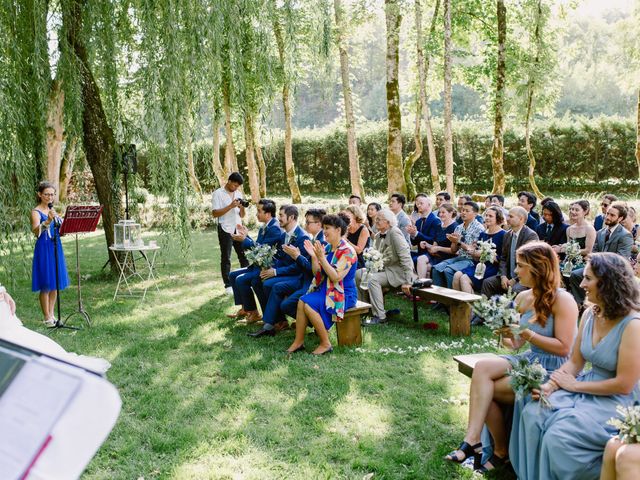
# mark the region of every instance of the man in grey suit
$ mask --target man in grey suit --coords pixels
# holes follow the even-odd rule
[[[626,217],[628,213],[628,209],[625,205],[618,203],[613,203],[608,209],[604,219],[604,227],[597,232],[596,240],[592,252],[612,252],[620,255],[627,259],[631,257],[631,251],[633,244],[633,235],[620,224]],[[583,305],[585,298],[585,291],[580,287],[584,274],[584,268],[572,271],[569,281],[570,290],[579,306]]]
[[[403,235],[410,248],[412,246],[410,235],[406,228],[412,224],[411,220],[404,210],[404,207],[406,203],[406,198],[403,194],[395,193],[391,195],[389,202],[389,209],[397,216],[397,225],[396,225]]]
[[[397,217],[390,209],[382,209],[376,216],[375,221],[378,232],[373,243],[373,247],[382,253],[384,260],[384,268],[381,272],[368,273],[364,282],[361,278],[366,269],[359,269],[356,274],[356,283],[358,287],[358,298],[363,301],[371,303],[373,316],[367,324],[374,324],[385,323],[387,320],[384,305],[383,288],[388,287],[398,288],[404,285],[410,285],[415,278],[412,259],[410,253],[410,248],[401,232],[397,226]]]
[[[516,263],[516,250],[520,247],[525,244],[539,239],[537,233],[525,225],[529,214],[523,207],[513,207],[508,211],[507,222],[512,229],[505,234],[500,258],[499,271],[497,275],[484,280],[481,290],[482,294],[490,298],[494,295],[506,293],[510,287],[513,292],[519,292],[526,289],[519,282],[515,273]]]

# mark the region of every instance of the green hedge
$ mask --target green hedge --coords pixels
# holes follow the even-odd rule
[[[634,155],[636,134],[635,125],[630,119],[609,118],[540,121],[535,124],[532,134],[532,147],[537,160],[536,179],[541,190],[588,193],[612,189],[618,192],[636,193],[638,188],[638,173]],[[340,127],[295,131],[293,137],[293,153],[299,185],[303,194],[322,193],[348,194],[350,189],[346,140],[346,132]],[[491,164],[492,128],[489,123],[477,121],[455,121],[454,126],[454,172],[456,185],[461,191],[489,191],[493,183]],[[386,122],[372,122],[358,128],[358,144],[360,163],[365,189],[377,192],[386,191]],[[528,187],[528,161],[525,148],[524,129],[506,129],[504,137],[507,190],[514,191]],[[263,148],[267,167],[267,187],[270,194],[288,194],[288,189],[284,173],[284,148],[282,138],[276,138]],[[205,191],[211,191],[216,183],[211,166],[211,144],[198,144],[195,149],[196,172]],[[425,152],[414,168],[413,177],[419,191],[432,191],[425,140]],[[435,123],[434,130],[441,181],[444,185],[443,131],[441,123]],[[413,136],[404,134],[403,149],[405,158],[414,147]],[[246,172],[244,151],[237,156],[241,171]],[[144,171],[144,154],[140,162]],[[406,129],[411,123],[407,120],[404,124]]]

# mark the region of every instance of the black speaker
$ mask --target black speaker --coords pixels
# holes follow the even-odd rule
[[[128,173],[137,174],[137,152],[135,144],[119,144],[120,154],[121,152],[122,164],[123,172]]]

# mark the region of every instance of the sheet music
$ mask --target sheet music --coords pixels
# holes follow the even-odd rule
[[[44,357],[38,357],[30,360],[24,365],[0,398],[0,471],[4,479],[17,479],[23,475],[45,443],[53,427],[63,411],[79,390],[82,380],[78,377],[57,367],[56,362]],[[3,351],[0,355],[6,355]]]

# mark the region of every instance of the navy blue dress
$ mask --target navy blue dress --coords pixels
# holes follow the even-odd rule
[[[480,290],[484,279],[497,275],[500,257],[502,250],[503,240],[506,233],[504,230],[500,230],[493,234],[488,234],[486,231],[481,233],[479,237],[479,241],[486,241],[491,240],[496,246],[497,257],[495,263],[485,262],[486,268],[485,273],[482,279],[477,279],[474,275],[477,262],[472,266],[466,268],[461,272],[466,275],[471,279],[475,290]]]
[[[32,292],[47,292],[56,290],[56,266],[53,237],[55,233],[53,221],[48,230],[43,230],[36,242],[34,252],[32,270]],[[62,290],[68,287],[69,281],[64,254],[61,243],[58,238],[57,246],[59,289]],[[40,224],[47,220],[47,215],[36,209],[40,216]]]
[[[458,225],[454,220],[449,226],[445,228],[439,224],[434,243],[439,246],[447,248],[451,247],[451,242],[447,239],[446,234],[453,234]],[[440,252],[436,255],[427,254],[432,265],[436,265],[442,261],[446,260],[455,256],[455,254],[452,254]]]

